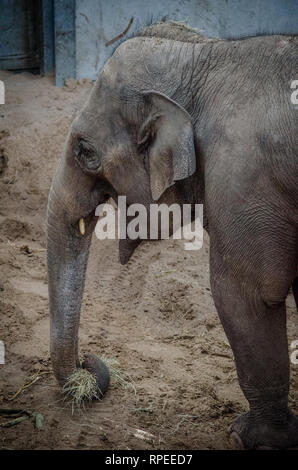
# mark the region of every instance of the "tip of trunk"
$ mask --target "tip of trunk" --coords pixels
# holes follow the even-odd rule
[[[107,391],[110,384],[110,373],[108,368],[106,364],[100,359],[96,356],[92,354],[87,354],[84,356],[84,360],[82,364],[82,367],[87,370],[96,377],[97,386],[99,395],[99,398],[103,397]]]

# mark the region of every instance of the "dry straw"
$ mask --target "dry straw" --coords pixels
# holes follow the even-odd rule
[[[70,400],[72,407],[72,409],[84,407],[84,403],[96,399],[98,400],[102,398],[102,394],[98,388],[97,384],[96,377],[86,369],[76,369],[63,386],[63,391],[66,399]],[[105,363],[110,371],[111,383],[111,388],[117,388],[119,387],[126,390],[131,389],[136,395],[136,390],[134,385],[128,375],[122,371],[119,363],[116,359],[105,356],[101,358]]]

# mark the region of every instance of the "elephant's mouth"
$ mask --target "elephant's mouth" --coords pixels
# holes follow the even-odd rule
[[[85,215],[83,215],[78,219],[77,219],[73,225],[74,230],[76,235],[80,237],[84,236],[89,235],[94,231],[97,221],[97,218],[95,214],[96,209],[100,204],[104,204],[105,203],[109,200],[111,196],[108,194],[104,194],[98,201],[96,205],[90,212]]]
[[[95,214],[96,208],[101,204],[105,204],[108,200],[112,199],[117,202],[115,190],[111,193],[107,192],[101,193],[100,197],[94,205],[92,210],[83,215],[79,218],[72,224],[72,228],[74,232],[74,235],[78,238],[90,237],[94,230],[97,222],[98,217]],[[127,238],[125,239],[119,239],[119,256],[121,264],[126,264],[129,260],[137,247],[141,243],[141,239],[131,240]]]

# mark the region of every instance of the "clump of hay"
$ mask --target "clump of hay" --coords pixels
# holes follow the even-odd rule
[[[62,390],[66,399],[70,401],[72,406],[72,412],[76,408],[84,408],[85,402],[91,401],[94,399],[100,400],[103,395],[98,388],[96,377],[86,369],[81,368],[74,371],[63,386]],[[136,389],[129,376],[123,372],[119,363],[116,359],[104,356],[100,359],[105,363],[109,370],[110,374],[110,386],[117,388],[119,387],[126,390],[131,389],[136,395]]]
[[[73,372],[64,385],[62,390],[66,398],[71,400],[73,410],[75,407],[79,408],[84,405],[84,401],[89,401],[100,398],[97,384],[96,377],[92,374],[86,369],[78,369]]]
[[[120,365],[118,361],[114,358],[103,356],[102,359],[105,363],[109,369],[110,373],[111,384],[110,384],[112,388],[114,387],[115,388],[119,387],[126,390],[131,389],[136,395],[136,390],[134,385],[130,377],[122,370]]]

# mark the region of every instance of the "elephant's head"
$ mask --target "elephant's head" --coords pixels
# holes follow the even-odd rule
[[[51,323],[51,358],[55,375],[61,386],[80,364],[78,358],[78,326],[90,241],[96,223],[95,208],[112,197],[117,203],[117,195],[126,196],[127,204],[140,203],[146,206],[155,201],[179,199],[179,193],[183,192],[176,181],[184,180],[194,173],[196,166],[196,149],[193,127],[189,114],[178,104],[154,87],[154,80],[145,87],[142,79],[142,70],[129,69],[123,54],[117,52],[105,65],[86,104],[71,126],[63,155],[53,181],[49,196],[47,220],[48,245],[48,270]],[[139,241],[120,240],[120,259],[122,263],[127,262]],[[94,357],[88,356],[85,365],[94,374],[106,373]],[[108,378],[97,377],[103,392],[108,387]],[[134,76],[139,77],[132,83]],[[187,202],[184,193],[183,202]]]

